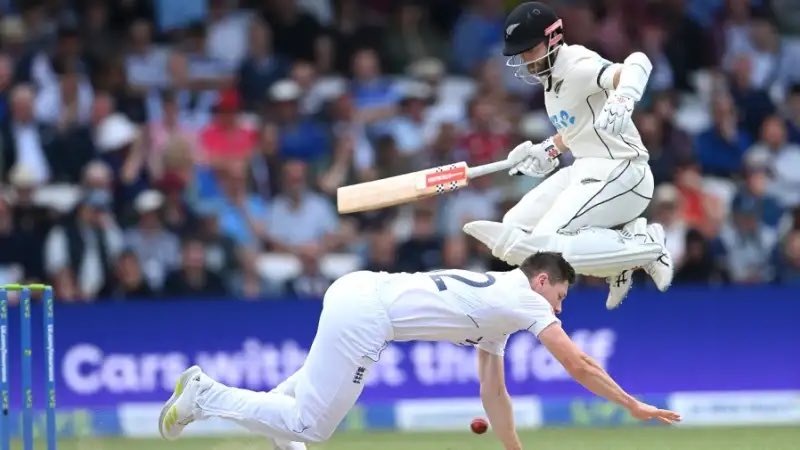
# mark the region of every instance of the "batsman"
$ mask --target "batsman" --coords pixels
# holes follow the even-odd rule
[[[631,288],[633,270],[643,268],[653,279],[660,290],[665,291],[673,279],[673,263],[666,249],[663,228],[640,217],[650,202],[654,187],[653,177],[648,163],[649,155],[631,118],[635,104],[642,98],[653,66],[645,53],[633,52],[621,63],[609,62],[593,51],[579,45],[568,45],[564,40],[562,21],[548,4],[529,2],[518,5],[506,18],[503,55],[508,56],[507,66],[514,68],[516,77],[527,83],[543,85],[546,110],[558,133],[538,143],[522,142],[506,157],[511,166],[510,175],[548,176],[559,167],[558,155],[571,150],[575,163],[551,175],[527,194],[505,214],[501,223],[485,221],[470,222],[464,226],[464,231],[487,245],[495,257],[517,266],[529,255],[541,250],[561,252],[580,274],[606,278],[611,289],[605,306],[610,309],[619,305]]]

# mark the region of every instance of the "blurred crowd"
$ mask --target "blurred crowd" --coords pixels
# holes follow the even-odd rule
[[[187,298],[234,296],[262,298],[278,295],[319,296],[339,272],[356,269],[417,271],[439,268],[499,269],[503,265],[460,231],[463,222],[498,218],[539,180],[502,174],[477,179],[467,190],[396,208],[340,217],[335,210],[336,187],[457,161],[479,164],[503,158],[521,140],[541,140],[555,132],[544,110],[541,88],[515,80],[500,54],[504,16],[518,1],[488,0],[2,0],[0,22],[0,250],[0,281],[38,280],[54,284],[62,301],[86,301],[169,296]],[[636,49],[648,54],[655,66],[645,99],[637,106],[635,118],[649,152],[657,186],[647,217],[666,226],[668,245],[677,263],[676,283],[800,283],[800,2],[793,0],[553,0],[564,21],[567,43],[584,45],[617,62]]]

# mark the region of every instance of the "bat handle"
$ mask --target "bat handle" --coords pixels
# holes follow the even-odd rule
[[[468,168],[467,174],[469,179],[471,179],[485,175],[505,170],[509,170],[513,165],[506,159],[486,164]]]

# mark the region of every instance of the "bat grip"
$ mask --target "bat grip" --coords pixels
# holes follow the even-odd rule
[[[467,174],[469,179],[471,179],[485,175],[505,170],[509,170],[513,165],[506,159],[486,164],[468,168]]]

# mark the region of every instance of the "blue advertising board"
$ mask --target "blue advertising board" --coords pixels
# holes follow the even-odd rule
[[[300,367],[314,335],[321,306],[320,301],[280,299],[257,302],[220,299],[213,301],[99,303],[91,305],[59,305],[56,309],[56,354],[59,408],[112,408],[123,403],[160,402],[168,397],[177,375],[190,364],[200,364],[210,375],[227,384],[259,390],[268,390]],[[605,292],[588,290],[573,292],[565,303],[562,318],[565,329],[582,348],[605,366],[623,387],[636,394],[661,395],[677,391],[800,390],[799,326],[800,296],[794,289],[774,287],[712,289],[706,288],[674,288],[666,294],[645,290],[635,291],[617,311],[604,310]],[[364,404],[385,404],[404,399],[426,398],[477,397],[478,389],[473,349],[444,343],[416,342],[390,344],[370,375],[362,400]],[[533,336],[523,332],[512,335],[507,350],[507,377],[510,393],[556,399],[590,395],[572,380]],[[41,320],[34,320],[35,404],[42,405]],[[18,310],[12,309],[10,366],[12,385],[19,386]],[[19,388],[12,389],[12,405],[19,406]]]

